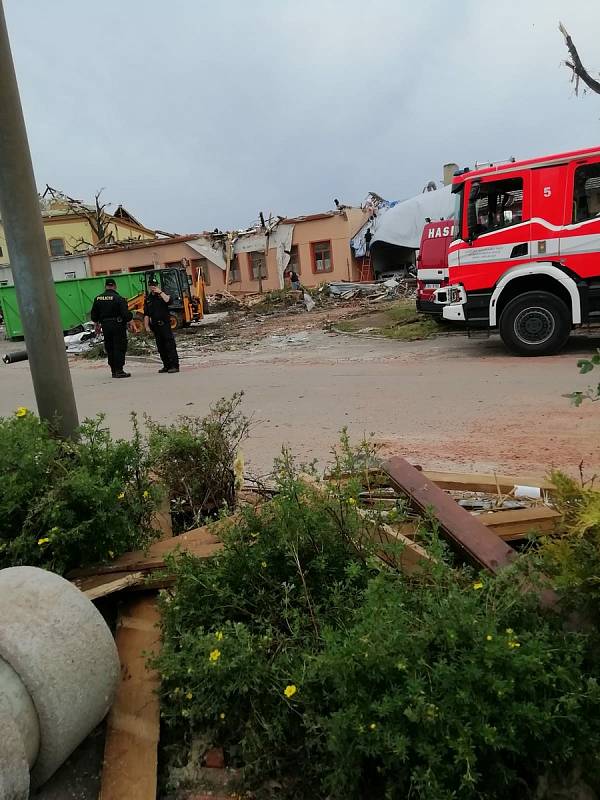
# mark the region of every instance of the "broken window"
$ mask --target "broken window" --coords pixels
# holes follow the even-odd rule
[[[253,280],[258,280],[259,277],[263,279],[267,278],[267,272],[264,252],[254,251],[249,254],[251,267],[252,277]]]
[[[241,281],[241,272],[239,260],[237,255],[232,258],[230,265],[229,276],[229,283],[235,283]]]
[[[575,223],[580,222],[600,216],[600,163],[580,165],[574,172],[573,221]]]
[[[331,244],[330,241],[312,242],[312,248],[314,269],[315,273],[324,273],[332,271]]]
[[[191,260],[192,273],[194,281],[195,282],[200,275],[203,279],[206,286],[211,285],[211,277],[207,259],[204,257]]]
[[[289,272],[294,272],[298,275],[302,274],[301,273],[301,267],[298,247],[299,246],[295,245],[291,247],[290,254],[289,262],[287,268]]]
[[[485,233],[520,223],[523,219],[523,178],[511,178],[505,180],[495,181],[487,183],[481,183],[476,199],[469,201],[475,203],[476,225],[476,235],[479,236]]]
[[[49,243],[50,253],[52,257],[59,257],[65,255],[65,244],[64,239],[60,238],[50,238]]]

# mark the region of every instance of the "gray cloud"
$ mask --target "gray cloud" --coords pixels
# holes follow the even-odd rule
[[[566,23],[590,69],[600,69],[596,46],[600,25],[600,6],[587,0],[507,0],[499,7],[473,0],[458,1],[358,0],[224,0],[218,3],[201,0],[106,0],[100,6],[80,0],[4,0],[38,184],[50,183],[77,197],[89,198],[104,185],[106,199],[123,204],[150,226],[181,232],[246,225],[263,212],[293,214],[328,209],[335,197],[358,204],[370,189],[394,199],[418,193],[429,179],[439,179],[442,163],[530,156],[598,144],[600,96],[574,97],[567,70],[560,67],[566,51],[557,27],[559,17]]]

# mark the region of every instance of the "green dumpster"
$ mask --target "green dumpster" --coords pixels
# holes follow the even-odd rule
[[[62,329],[64,333],[90,320],[90,312],[94,298],[104,290],[106,277],[87,278],[58,281],[54,284],[59,307]],[[24,334],[14,286],[0,287],[0,306],[4,320],[6,338],[11,339],[23,338]],[[142,273],[124,273],[110,276],[116,281],[118,292],[129,300],[144,291],[144,278]]]

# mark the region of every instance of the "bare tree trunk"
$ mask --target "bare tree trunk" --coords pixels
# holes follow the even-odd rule
[[[559,29],[565,39],[565,42],[572,61],[565,61],[565,65],[572,71],[572,79],[575,84],[575,94],[578,94],[580,79],[590,89],[594,92],[600,94],[600,82],[590,76],[583,64],[571,37],[561,21],[559,24]]]

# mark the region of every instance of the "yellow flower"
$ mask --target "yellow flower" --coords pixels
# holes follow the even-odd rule
[[[181,690],[180,691],[180,687],[175,687],[174,692],[175,695],[179,694]]]
[[[41,546],[49,542],[50,541],[48,537],[45,537],[38,539],[38,543],[37,541],[38,546]]]
[[[487,642],[488,641],[492,641],[493,638],[492,635],[488,634],[486,637]]]
[[[225,713],[222,712],[219,714],[219,718],[222,720],[226,719],[225,718]]]
[[[222,641],[223,639],[223,635],[222,631],[218,631],[215,633],[215,637],[217,641]]]
[[[514,633],[513,629],[511,628],[506,628],[506,633],[510,635]]]
[[[210,652],[209,656],[209,660],[212,662],[217,662],[221,655],[221,653],[219,649],[215,649]]]
[[[348,499],[348,504],[351,505],[356,505],[357,502],[355,498],[352,497]]]
[[[295,695],[297,691],[297,687],[295,685],[291,684],[287,685],[284,691],[284,694],[288,699]]]
[[[190,711],[187,709],[183,709],[181,713],[183,717],[187,717],[186,718],[190,716]]]
[[[148,491],[146,489],[143,493],[143,497],[144,499],[148,499],[149,497],[150,496]]]
[[[374,731],[375,730],[377,726],[374,722],[369,725],[370,730]]]
[[[114,552],[111,550],[109,550],[108,553],[108,555],[111,559],[114,558]]]
[[[27,415],[28,411],[29,410],[25,407],[20,407],[16,409],[15,415],[16,417],[21,418]]]
[[[520,647],[520,643],[516,641],[512,640],[509,640],[507,644],[510,649],[518,648]]]
[[[193,693],[190,691],[189,690],[186,694],[186,698],[189,700],[191,700],[193,697]]]
[[[261,566],[263,569],[267,567],[267,563],[266,561],[262,561],[261,564]]]
[[[124,492],[120,492],[117,497],[118,500],[123,500],[125,496],[125,494]]]
[[[483,588],[483,584],[484,585],[482,581],[478,581],[474,583],[473,584],[472,588],[475,590],[479,590]]]

